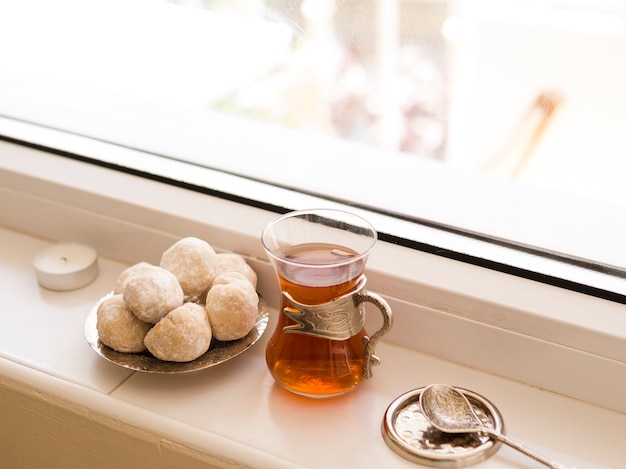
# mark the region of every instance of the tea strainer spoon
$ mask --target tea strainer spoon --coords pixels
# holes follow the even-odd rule
[[[427,387],[420,393],[419,400],[422,413],[429,422],[440,431],[450,433],[467,433],[478,432],[493,438],[521,452],[539,462],[554,469],[564,469],[566,467],[533,451],[510,439],[498,431],[483,424],[465,395],[455,388],[444,384],[435,384]]]

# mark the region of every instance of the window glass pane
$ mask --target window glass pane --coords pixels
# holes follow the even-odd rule
[[[587,259],[620,276],[626,266],[626,251],[618,248],[626,233],[626,221],[617,216],[626,206],[625,170],[626,68],[622,59],[626,51],[624,0],[194,0],[32,0],[0,3],[0,114],[179,160],[338,200],[453,232],[468,231],[476,239],[496,238],[497,243]]]

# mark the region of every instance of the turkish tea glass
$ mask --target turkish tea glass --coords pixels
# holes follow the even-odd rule
[[[377,232],[367,221],[357,215],[337,210],[319,209],[291,212],[271,222],[263,231],[262,242],[276,272],[281,293],[281,303],[277,325],[266,347],[266,361],[271,374],[280,385],[293,393],[314,398],[325,398],[343,394],[353,389],[358,383],[372,376],[371,367],[380,363],[374,352],[376,341],[391,328],[392,311],[381,296],[365,291],[366,278],[364,272],[367,257],[377,241]],[[371,338],[365,328],[365,302],[374,304],[383,316],[382,326]]]

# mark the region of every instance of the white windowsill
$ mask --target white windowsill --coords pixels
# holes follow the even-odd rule
[[[391,304],[395,317],[395,326],[385,340],[422,352],[625,413],[626,407],[620,390],[626,388],[626,306],[379,241],[368,263],[368,288],[383,295]],[[103,255],[128,264],[142,260],[157,262],[161,251],[179,237],[194,235],[205,238],[218,249],[245,254],[259,273],[259,290],[272,304],[277,298],[275,280],[259,240],[261,230],[276,214],[263,210],[55,156],[7,143],[0,143],[0,225],[53,241],[74,240],[92,245]]]

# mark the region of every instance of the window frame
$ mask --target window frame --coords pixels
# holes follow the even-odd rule
[[[615,249],[626,236],[626,224],[616,217],[621,205],[610,201],[600,204],[534,187],[510,187],[464,170],[444,168],[439,164],[306,133],[299,133],[227,116],[203,113],[212,131],[208,139],[204,127],[193,128],[176,113],[125,116],[139,121],[140,126],[130,130],[110,115],[100,115],[98,109],[86,118],[85,126],[109,128],[122,137],[117,144],[0,115],[0,182],[1,224],[55,241],[75,235],[98,245],[99,252],[128,263],[145,259],[174,238],[195,233],[211,237],[221,249],[243,253],[261,272],[261,288],[266,298],[276,298],[270,267],[258,241],[261,227],[278,213],[323,205],[357,212],[372,222],[379,232],[379,242],[368,264],[369,287],[389,299],[401,328],[395,328],[388,340],[427,353],[625,412],[626,408],[612,379],[617,375],[626,388],[625,270],[610,263],[613,254],[624,257]],[[588,251],[565,256],[560,251],[561,242],[573,246],[576,238],[595,240],[605,262],[587,262]],[[521,238],[508,235],[536,223],[545,224],[550,240],[543,250],[527,230]],[[221,155],[219,167],[204,167],[200,161],[207,150]],[[150,136],[148,148],[136,149],[132,132]],[[122,243],[106,237],[122,232]],[[476,208],[487,209],[481,218],[474,217]],[[555,367],[567,370],[566,376],[556,376]],[[41,111],[40,103],[34,101],[32,112]],[[262,156],[264,166],[251,164]]]
[[[254,165],[249,157],[239,155],[237,164],[249,169],[227,171],[206,167],[199,162],[182,161],[178,158],[139,150],[0,116],[0,140],[10,142],[164,183],[279,213],[316,206],[328,206],[357,212],[375,224],[381,240],[409,248],[619,303],[626,305],[626,269],[490,234],[493,224],[488,224],[479,231],[465,228],[454,223],[434,220],[385,208],[393,205],[392,198],[410,197],[413,188],[406,190],[409,180],[392,189],[380,203],[361,202],[359,198],[368,188],[358,192],[354,200],[348,199],[349,192],[337,195],[331,193],[321,194],[319,187],[331,189],[340,180],[326,181],[325,168],[331,165],[339,173],[350,174],[348,186],[367,179],[366,187],[375,184],[366,174],[377,161],[371,158],[360,169],[349,166],[355,160],[337,161],[330,152],[321,152],[304,171],[292,167],[286,170],[288,174],[307,172],[307,182],[297,189],[286,179],[279,183],[266,182],[267,176],[253,177]],[[480,198],[492,191],[498,194],[497,212],[506,206],[521,207],[523,195],[495,182],[490,190],[488,179],[475,179],[476,173],[457,173],[455,180],[459,194],[473,195],[467,187],[478,185],[482,187]],[[519,216],[529,223],[539,214],[539,220],[548,220],[551,212],[560,204],[565,207],[584,203],[576,198],[562,197],[547,207],[528,205],[526,214]],[[403,168],[427,173],[432,170],[434,179],[441,177],[441,168],[415,160]],[[581,226],[579,236],[593,236],[597,222]],[[276,143],[273,150],[286,156],[294,147],[281,148]],[[440,204],[438,210],[448,214],[455,209],[448,204]],[[372,167],[372,171],[381,174],[387,169],[383,163]],[[570,218],[564,226],[580,223],[581,217]],[[333,148],[334,142],[330,140],[324,148]],[[301,145],[310,146],[312,141],[305,139]]]
[[[626,410],[620,391],[626,384],[626,308],[621,304],[406,247],[390,241],[379,240],[370,257],[367,268],[368,288],[384,296],[392,307],[395,324],[386,340],[415,350],[622,412]],[[260,242],[260,231],[284,208],[248,205],[243,199],[225,197],[218,191],[208,194],[190,187],[120,171],[24,145],[1,141],[0,149],[0,222],[3,226],[54,241],[73,239],[94,245],[100,254],[129,264],[143,260],[158,262],[154,256],[178,237],[193,235],[206,237],[220,249],[244,254],[259,274],[259,290],[272,306],[276,306],[278,291],[274,274]],[[108,143],[97,142],[105,151],[111,151]]]
[[[7,140],[180,186],[270,208],[278,213],[322,203],[344,207],[361,212],[376,225],[383,240],[499,271],[626,304],[626,251],[619,248],[626,237],[626,224],[617,215],[625,206],[617,200],[591,200],[534,186],[498,181],[461,168],[446,167],[435,162],[304,132],[296,132],[232,116],[185,107],[163,105],[157,112],[152,106],[147,113],[130,105],[117,114],[112,112],[122,105],[119,96],[95,89],[78,99],[95,99],[98,108],[75,111],[80,102],[73,102],[51,117],[58,128],[73,129],[75,133],[58,133],[44,126],[31,126],[7,115],[0,120],[0,132]],[[35,122],[51,103],[38,97],[4,103],[2,112],[17,114],[21,106],[28,109],[23,118]],[[161,26],[173,12],[198,26],[193,10],[159,3],[158,14],[152,19]],[[124,34],[133,33],[132,23],[141,17],[143,4],[139,1],[129,13],[129,21],[124,23]],[[93,140],[88,137],[119,142],[108,150],[92,154]],[[384,15],[389,23],[397,20],[398,10],[392,14]],[[264,30],[276,34],[272,44],[279,44],[280,31]],[[99,48],[94,60],[108,57]],[[115,17],[115,10],[107,7],[101,11]],[[229,38],[236,42],[237,34],[230,34]],[[106,134],[95,134],[101,129],[106,129]],[[51,101],[59,99],[52,92]]]

